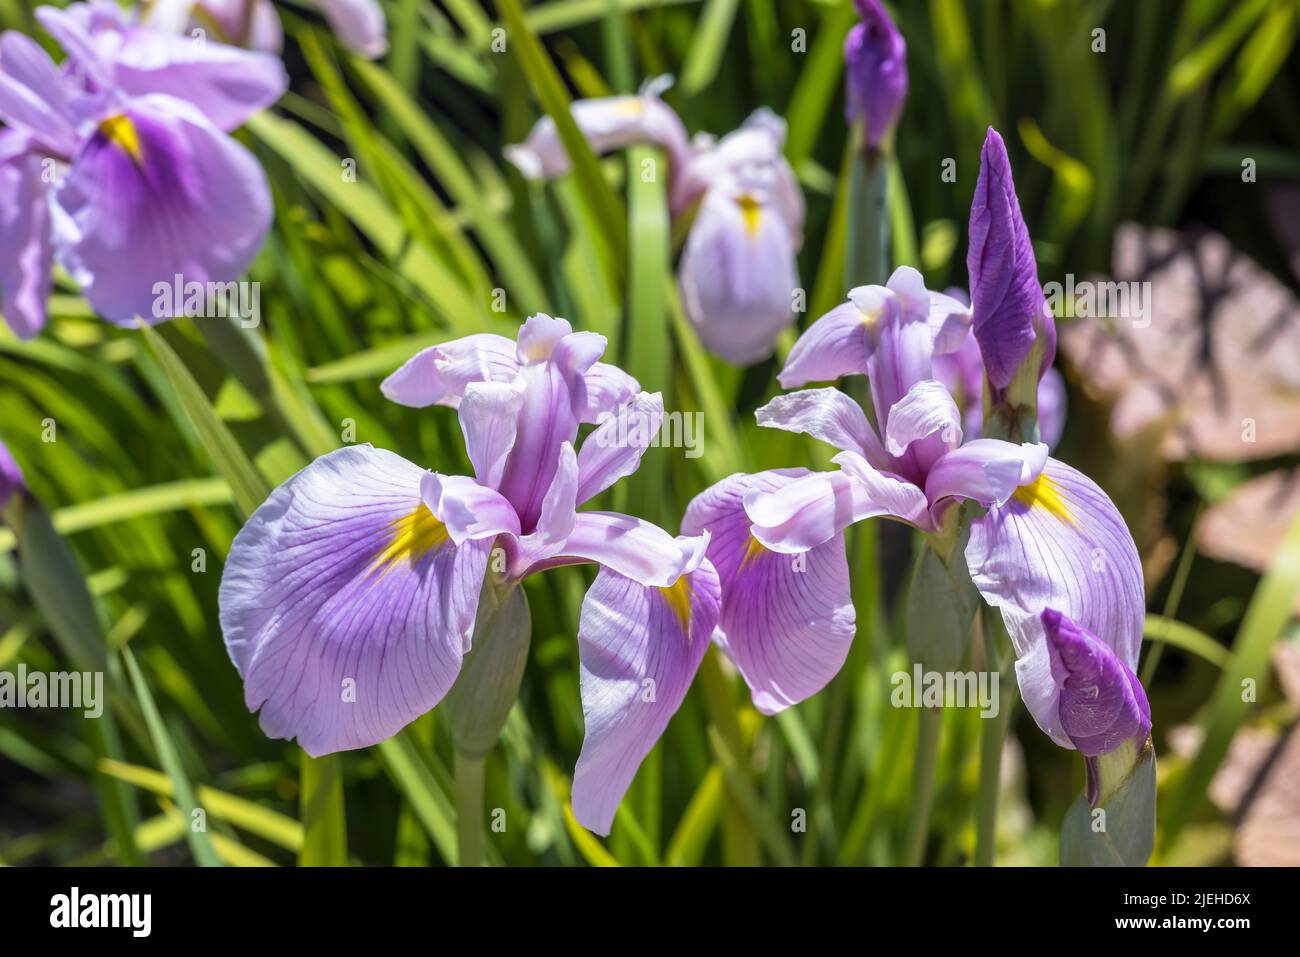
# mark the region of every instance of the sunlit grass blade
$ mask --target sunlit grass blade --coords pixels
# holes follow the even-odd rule
[[[142,324],[141,332],[163,369],[174,392],[215,466],[225,477],[240,512],[247,518],[269,496],[270,488],[239,445],[228,427],[218,416],[207,396],[172,348],[155,330]]]
[[[681,90],[684,96],[694,95],[709,86],[716,78],[734,22],[740,0],[707,0],[696,27],[692,43],[682,70],[681,81]]]
[[[347,864],[347,842],[341,759],[340,755],[329,755],[319,758],[312,758],[304,752],[300,757],[300,815],[303,831],[303,839],[298,861],[299,866],[343,866]]]
[[[539,103],[553,121],[568,154],[575,179],[609,248],[611,276],[620,275],[627,256],[627,231],[621,202],[605,180],[598,161],[572,116],[569,99],[561,79],[540,41],[525,20],[518,0],[501,0],[499,6],[511,40],[511,49],[528,80]]]
[[[377,746],[377,750],[390,776],[406,798],[428,833],[443,861],[451,863],[457,861],[457,838],[454,809],[444,790],[440,787],[416,751],[417,743],[404,731]]]
[[[195,798],[193,789],[182,765],[174,744],[159,713],[151,692],[129,648],[124,648],[121,653],[143,715],[159,761],[171,782],[179,809],[190,825],[185,834],[196,863],[205,866],[217,866],[222,863],[209,838],[205,823],[200,824],[201,815],[194,813],[202,810]]]
[[[304,830],[300,822],[255,802],[205,785],[198,785],[194,791],[198,804],[214,817],[225,821],[250,833],[263,838],[286,850],[296,853],[303,847]],[[105,759],[98,761],[98,769],[108,775],[161,797],[174,798],[176,792],[174,783],[166,774],[147,767]]]

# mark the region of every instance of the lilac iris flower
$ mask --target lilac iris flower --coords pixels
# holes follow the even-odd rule
[[[32,336],[43,326],[53,262],[66,268],[96,311],[111,322],[157,321],[155,282],[227,282],[243,274],[259,250],[271,222],[272,208],[266,176],[250,152],[225,133],[280,97],[288,81],[278,59],[211,42],[197,43],[132,24],[112,2],[38,8],[37,18],[69,54],[61,68],[29,37],[10,31],[0,37],[0,180],[0,219],[7,227],[0,242],[0,293],[6,321],[20,336]]]
[[[1015,376],[1026,360],[1036,361],[1032,382],[1053,362],[1056,338],[1054,322],[1037,275],[1037,266],[1030,237],[1021,213],[1004,141],[991,126],[982,149],[980,169],[970,215],[967,263],[970,282],[974,332],[996,403],[1004,400]]]
[[[154,28],[172,33],[190,33],[200,28],[220,42],[278,54],[283,46],[282,27],[271,0],[153,0],[143,8],[146,22]],[[379,0],[310,0],[324,15],[331,28],[343,43],[354,52],[373,60],[387,52],[386,19]]]
[[[664,149],[668,159],[670,210],[677,220],[694,217],[679,263],[678,278],[683,308],[707,349],[733,364],[751,364],[770,356],[777,336],[795,320],[794,296],[799,284],[796,256],[803,240],[804,200],[792,170],[783,155],[786,123],[768,109],[759,109],[738,129],[719,140],[700,134],[689,142],[679,117],[660,97],[670,82],[665,76],[648,82],[639,95],[579,100],[572,105],[572,116],[596,153],[652,142]],[[523,143],[509,146],[504,154],[528,179],[549,179],[569,171],[568,157],[551,118],[541,118]]]
[[[595,563],[600,568],[582,606],[578,637],[586,736],[573,778],[573,806],[576,819],[595,832],[608,833],[619,801],[686,693],[719,617],[719,577],[705,557],[708,536],[674,537],[654,525],[623,514],[576,509],[635,469],[663,418],[662,397],[641,392],[635,379],[600,360],[606,340],[539,314],[522,325],[517,343],[493,334],[474,335],[421,351],[382,384],[385,396],[409,407],[456,407],[475,477],[430,473],[388,451],[362,446],[344,448],[321,457],[278,488],[235,537],[220,588],[220,618],[229,652],[245,683],[246,702],[269,736],[296,739],[312,755],[375,745],[433,707],[451,690],[468,649],[483,583],[508,588],[537,571],[566,564]],[[575,452],[580,424],[598,425]],[[354,701],[339,693],[351,680]]]
[[[1073,468],[1049,457],[1047,445],[982,438],[964,441],[960,413],[947,388],[934,377],[934,356],[956,351],[969,334],[970,314],[957,299],[927,291],[917,271],[902,266],[886,285],[854,288],[846,302],[814,323],[796,343],[779,378],[785,388],[856,374],[868,376],[874,416],[836,388],[809,389],[778,396],[756,414],[761,425],[812,435],[840,450],[832,459],[838,471],[781,470],[730,477],[698,496],[687,509],[684,533],[712,532],[707,553],[722,581],[723,601],[717,638],[750,685],[757,709],[772,714],[822,689],[843,665],[855,629],[842,531],[854,522],[875,516],[899,520],[940,538],[953,535],[962,501],[974,502],[984,511],[971,519],[965,556],[972,580],[987,602],[1001,610],[1017,654],[1017,674],[1024,701],[1040,726],[1064,747],[1077,747],[1070,733],[1089,726],[1068,683],[1070,668],[1053,667],[1043,610],[1055,608],[1131,670],[1136,666],[1144,609],[1141,571],[1134,542],[1114,505],[1094,483]],[[1119,673],[1108,666],[1098,671],[1109,678]]]
[[[846,38],[844,52],[846,68],[846,113],[849,124],[861,121],[864,127],[866,146],[876,150],[895,127],[901,114],[908,89],[905,41],[879,0],[855,0],[855,6],[862,21],[852,28]]]

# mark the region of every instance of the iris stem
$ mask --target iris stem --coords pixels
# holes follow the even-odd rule
[[[943,715],[942,709],[925,707],[919,714],[917,753],[914,766],[912,814],[908,825],[903,862],[907,866],[920,866],[923,862],[933,801],[935,774]]]
[[[983,719],[980,748],[980,768],[976,804],[976,843],[974,861],[976,866],[986,867],[995,865],[997,813],[1000,794],[1001,764],[1005,741],[1019,694],[1016,689],[1011,644],[1000,610],[982,604],[979,617],[986,670],[999,673],[997,715]]]
[[[485,760],[483,756],[471,757],[457,749],[455,753],[454,772],[455,783],[458,843],[458,865],[464,867],[477,867],[483,864],[483,813]]]
[[[888,161],[881,152],[867,149],[860,144],[861,124],[855,127],[855,145],[857,153],[850,170],[849,226],[846,247],[846,287],[868,284],[883,284],[889,275]]]

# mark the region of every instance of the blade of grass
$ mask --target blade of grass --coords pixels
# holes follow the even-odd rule
[[[200,809],[190,782],[181,763],[174,744],[157,709],[156,704],[130,649],[123,647],[121,654],[134,689],[159,761],[171,782],[180,813],[190,825],[186,830],[186,838],[196,863],[202,866],[220,866],[222,862],[214,847],[205,827],[194,827],[195,811]]]

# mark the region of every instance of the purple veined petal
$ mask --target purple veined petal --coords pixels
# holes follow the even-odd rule
[[[922,466],[927,471],[936,458],[960,445],[962,440],[961,417],[956,404],[946,387],[938,380],[930,379],[915,383],[904,396],[890,409],[887,420],[886,449],[891,456],[901,456],[916,444],[932,438],[936,440],[934,449],[928,450],[930,457]]]
[[[666,587],[672,584],[687,570],[698,564],[708,542],[704,537],[673,537],[656,525],[631,516],[618,513],[593,511],[577,513],[571,534],[558,554],[580,560],[593,562],[646,586]]]
[[[25,493],[27,488],[22,470],[14,459],[4,443],[0,440],[0,512],[4,509],[14,494]]]
[[[89,34],[72,9],[66,10],[50,6],[41,6],[35,9],[35,18],[64,50],[75,64],[99,90],[112,89],[111,67],[105,61]]]
[[[603,414],[614,412],[638,395],[642,391],[638,381],[619,367],[601,362],[596,362],[588,369],[583,378],[585,389],[585,403],[579,420],[585,424],[599,422]]]
[[[516,342],[499,335],[479,333],[423,349],[407,361],[380,384],[381,393],[388,399],[402,405],[417,408],[440,405],[457,408],[468,384],[475,382],[509,382],[517,376],[519,366],[516,356]]]
[[[990,127],[982,149],[981,164],[970,215],[967,263],[970,280],[974,334],[979,342],[990,383],[998,389],[1006,389],[1020,363],[1027,357],[1035,342],[1035,325],[1044,310],[1045,299],[1037,277],[1037,268],[1031,241],[1020,210],[1005,145],[999,133]]]
[[[421,499],[432,514],[439,516],[452,542],[457,546],[480,539],[490,539],[502,534],[518,536],[520,532],[519,520],[509,502],[497,492],[465,476],[449,476],[434,472],[427,472],[422,476],[420,488]]]
[[[794,321],[793,298],[799,282],[794,246],[788,225],[776,211],[768,191],[739,185],[714,187],[706,195],[690,231],[679,263],[678,282],[685,312],[707,350],[736,365],[752,364],[771,355],[777,336]]]
[[[996,439],[975,439],[946,454],[935,463],[926,480],[925,490],[927,499],[936,507],[946,498],[969,499],[986,506],[1002,506],[1021,488],[1031,484],[1040,476],[1048,459],[1048,447],[1042,443],[1024,443],[1019,445]]]
[[[168,94],[191,103],[222,131],[230,131],[242,125],[248,117],[274,104],[287,89],[288,77],[279,56],[247,50],[212,39],[173,35],[150,29],[132,28],[124,32],[113,63],[113,77],[119,87],[129,95]]]
[[[752,490],[745,495],[745,510],[753,524],[752,535],[764,546],[773,551],[794,554],[825,543],[855,522],[871,517],[890,516],[928,527],[925,498],[920,489],[900,478],[879,471],[854,452],[841,452],[832,461],[842,466],[840,471],[811,473],[773,491]]]
[[[493,489],[499,489],[509,455],[513,449],[517,438],[517,424],[526,393],[525,385],[517,379],[507,382],[491,381],[467,383],[458,405],[458,417],[465,441],[467,453],[479,482]]]
[[[955,352],[968,341],[973,317],[969,306],[951,295],[931,291],[928,321],[934,336],[934,356],[940,356]]]
[[[551,486],[562,444],[576,442],[582,410],[586,407],[585,375],[604,348],[604,338],[590,333],[551,334],[569,323],[544,316],[531,317],[520,333],[519,358],[526,363],[520,366],[519,378],[526,390],[518,418],[515,443],[505,465],[499,489],[514,505],[526,534],[533,531],[539,518],[545,494]]]
[[[33,154],[22,154],[0,163],[0,313],[13,332],[24,340],[36,335],[46,323],[46,306],[52,287],[52,254],[49,186],[44,181],[43,158]]]
[[[933,378],[932,360],[935,337],[929,323],[929,299],[918,274],[907,267],[900,267],[890,279],[891,287],[868,286],[851,289],[850,297],[869,319],[867,332],[871,342],[867,364],[872,399],[882,433],[888,434],[888,415],[893,406],[904,398],[914,384]]]
[[[642,392],[615,412],[605,414],[603,419],[584,441],[578,456],[579,483],[576,497],[577,505],[583,504],[621,479],[636,472],[645,451],[658,435],[664,412],[662,394]]]
[[[521,365],[548,361],[561,341],[573,333],[572,325],[565,319],[538,313],[527,317],[517,334],[516,353],[517,362]]]
[[[219,595],[220,619],[227,649],[244,682],[246,706],[260,712],[261,727],[272,738],[294,738],[312,756],[378,744],[436,705],[455,681],[472,629],[491,544],[489,538],[454,546],[445,527],[420,499],[424,470],[388,451],[357,445],[324,455],[276,489],[236,536],[224,569]]]
[[[859,404],[838,389],[828,388],[802,390],[777,396],[756,411],[756,421],[761,426],[808,434],[839,449],[857,452],[878,468],[888,468],[889,460],[875,432]]]
[[[672,82],[670,77],[658,77],[646,82],[639,94],[577,100],[570,106],[573,119],[595,153],[601,154],[639,144],[656,144],[664,149],[675,170],[683,164],[688,152],[686,131],[679,117],[660,97]],[[552,119],[547,115],[538,120],[524,142],[505,147],[504,155],[520,172],[523,177],[530,180],[553,179],[566,174],[570,169],[569,157]]]
[[[73,124],[66,111],[66,81],[55,64],[35,40],[15,31],[5,31],[0,37],[0,119],[14,128],[26,130],[47,150],[65,158],[71,156],[76,147],[77,137]]]
[[[1141,565],[1132,536],[1115,506],[1096,484],[1073,468],[1050,457],[1037,480],[1016,490],[1010,499],[973,521],[965,554],[973,582],[989,604],[1000,609],[1016,649],[1018,676],[1026,704],[1041,728],[1064,746],[1070,746],[1056,712],[1056,699],[1044,696],[1044,675],[1050,677],[1041,612],[1052,607],[1107,644],[1130,669],[1136,668],[1145,612]]]
[[[1067,411],[1067,397],[1064,379],[1058,369],[1048,368],[1039,382],[1037,397],[1037,414],[1040,438],[1052,450],[1059,441],[1063,432]]]
[[[388,46],[386,33],[387,27],[384,12],[378,0],[312,0],[315,6],[321,10],[330,26],[345,46],[357,54],[370,59],[377,59],[387,52]]]
[[[796,388],[811,382],[832,381],[847,375],[866,375],[870,346],[867,328],[870,317],[866,315],[852,302],[845,302],[818,319],[798,338],[777,378],[784,389]]]
[[[620,801],[630,785],[642,760],[653,748],[682,701],[706,651],[718,618],[720,600],[717,574],[707,560],[667,588],[648,587],[602,568],[584,600],[579,624],[580,684],[585,730],[583,745],[575,768],[572,792],[573,815],[583,826],[603,836],[609,833]]]
[[[572,444],[566,441],[561,445],[557,463],[551,483],[543,498],[539,515],[535,527],[520,540],[521,561],[529,566],[547,560],[564,549],[576,523],[576,499],[579,483],[578,463]]]
[[[763,714],[774,714],[817,693],[842,668],[854,635],[855,620],[843,534],[838,534],[808,551],[794,555],[777,553],[764,548],[750,533],[751,524],[744,508],[744,495],[754,490],[772,492],[811,473],[803,469],[784,469],[749,475],[737,474],[723,480],[696,497],[687,508],[682,527],[685,534],[711,533],[707,555],[717,571],[722,589],[722,612],[714,638],[731,658],[751,689],[754,705]]]
[[[1085,756],[1094,757],[1107,753],[1134,739],[1145,740],[1152,727],[1148,698],[1138,678],[1107,644],[1054,609],[1045,609],[1040,616],[1051,661],[1051,671],[1059,690],[1058,712],[1061,728],[1075,747]]]
[[[56,253],[97,312],[112,323],[131,324],[137,316],[152,324],[172,317],[174,285],[226,283],[241,277],[260,249],[271,223],[272,207],[268,184],[261,166],[247,149],[212,125],[191,105],[170,96],[150,96],[134,100],[124,113],[105,118],[83,146],[56,195],[61,214],[56,220]]]

